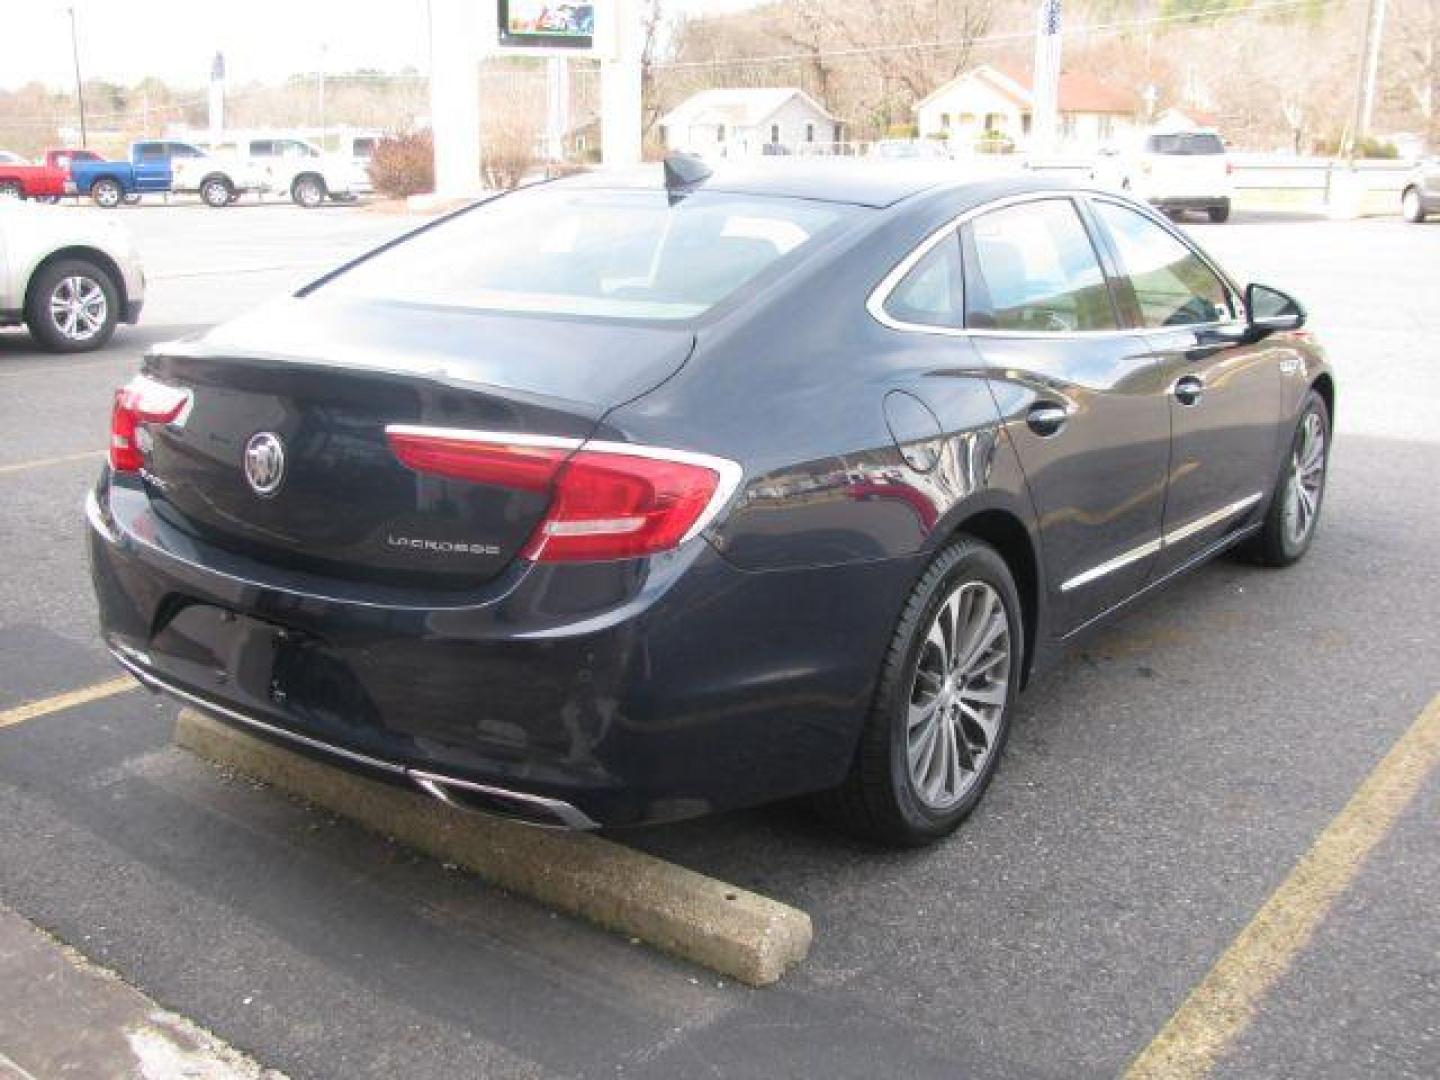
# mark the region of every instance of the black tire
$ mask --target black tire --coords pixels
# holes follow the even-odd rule
[[[1275,483],[1261,529],[1241,546],[1238,553],[1250,561],[1265,566],[1277,568],[1289,566],[1301,559],[1309,549],[1317,529],[1329,472],[1328,461],[1331,443],[1330,415],[1323,398],[1317,391],[1311,390],[1295,426],[1290,449],[1285,458]],[[1302,445],[1306,426],[1312,416],[1317,417],[1320,431],[1323,437],[1320,482],[1311,519],[1302,537],[1297,539],[1291,526],[1287,493]]]
[[[325,200],[327,192],[325,184],[321,178],[313,174],[305,174],[296,178],[292,183],[291,196],[294,203],[308,209],[313,209],[320,206]]]
[[[875,693],[848,776],[839,788],[814,796],[819,812],[847,831],[867,839],[898,846],[922,846],[953,832],[980,800],[994,774],[1006,740],[1023,667],[1024,635],[1021,608],[1012,576],[1004,560],[991,546],[970,537],[960,537],[943,549],[911,591],[885,657]],[[907,715],[926,638],[944,601],[958,588],[973,581],[986,584],[999,596],[1007,620],[1011,652],[1006,683],[1007,693],[994,738],[964,796],[943,811],[930,808],[916,790],[907,758]]]
[[[89,194],[92,200],[97,206],[108,209],[118,207],[124,199],[124,190],[118,181],[112,177],[104,176],[98,178],[92,183]]]
[[[1208,219],[1213,223],[1224,223],[1229,219],[1231,210],[1231,205],[1228,200],[1217,205],[1213,205],[1207,208]]]
[[[201,200],[208,206],[212,208],[220,208],[230,205],[236,196],[234,189],[228,179],[222,176],[211,176],[206,178],[201,182],[199,193]]]
[[[1401,205],[1401,215],[1405,221],[1416,224],[1425,222],[1427,216],[1420,190],[1412,184],[1403,191]]]
[[[12,197],[19,200],[24,200],[25,196],[23,187],[19,181],[0,181],[0,197]]]
[[[107,270],[85,259],[62,259],[43,267],[31,281],[25,305],[25,321],[32,335],[43,347],[52,352],[71,353],[98,349],[106,343],[113,333],[120,314],[119,290]],[[54,312],[52,303],[63,284],[76,279],[91,283],[99,288],[104,300],[104,313],[98,328],[83,334],[68,333],[63,323],[63,318]]]

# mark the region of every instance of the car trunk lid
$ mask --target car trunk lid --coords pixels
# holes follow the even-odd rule
[[[157,515],[201,540],[260,560],[350,579],[463,587],[494,577],[520,553],[551,501],[548,490],[484,484],[413,471],[400,463],[386,437],[387,425],[482,431],[572,445],[590,436],[606,411],[653,388],[684,365],[694,343],[689,329],[529,317],[469,310],[310,298],[271,305],[193,341],[159,348],[147,360],[146,373],[161,382],[191,390],[192,403],[178,422],[149,429],[144,482]],[[272,491],[264,490],[277,467],[281,474]]]

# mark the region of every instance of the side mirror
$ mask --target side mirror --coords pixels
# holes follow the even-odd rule
[[[1273,332],[1297,330],[1305,325],[1307,315],[1303,307],[1296,299],[1281,291],[1264,285],[1252,283],[1246,287],[1244,298],[1250,335],[1255,341]]]

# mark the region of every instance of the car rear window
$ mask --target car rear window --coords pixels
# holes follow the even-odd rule
[[[818,238],[863,212],[860,207],[803,200],[698,192],[672,201],[665,191],[614,191],[545,187],[524,190],[487,202],[358,263],[322,286],[323,293],[455,307],[621,319],[679,320],[699,316],[782,259],[792,258]]]
[[[1147,140],[1147,150],[1152,153],[1171,155],[1217,155],[1225,153],[1223,144],[1217,135],[1210,133],[1187,133],[1150,135]]]

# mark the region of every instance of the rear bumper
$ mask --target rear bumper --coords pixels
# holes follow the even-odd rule
[[[779,573],[739,571],[700,539],[663,558],[596,564],[518,565],[464,596],[438,596],[328,582],[207,548],[155,517],[142,490],[104,478],[87,501],[88,540],[103,637],[117,659],[148,684],[237,724],[394,782],[420,784],[429,778],[467,804],[519,807],[527,799],[553,804],[543,813],[510,813],[530,821],[579,827],[669,820],[772,800],[835,785],[848,767],[888,636],[917,565],[910,560]]]

